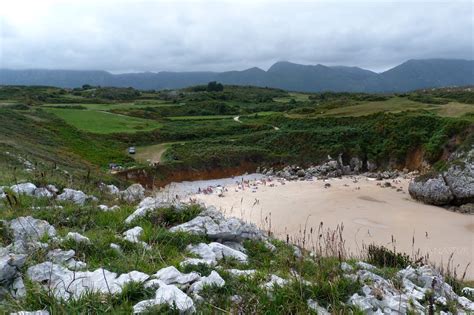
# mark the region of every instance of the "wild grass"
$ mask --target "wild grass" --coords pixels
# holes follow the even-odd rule
[[[163,125],[155,121],[115,114],[107,112],[72,109],[56,109],[48,108],[47,111],[56,115],[78,129],[93,133],[102,134],[134,132],[151,130],[159,128]]]

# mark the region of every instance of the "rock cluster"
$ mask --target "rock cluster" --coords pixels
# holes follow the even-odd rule
[[[364,284],[362,288],[362,294],[355,293],[349,300],[349,304],[357,306],[366,314],[406,314],[410,311],[419,314],[423,314],[428,313],[428,309],[419,302],[424,300],[428,291],[433,294],[434,303],[433,308],[438,312],[437,308],[448,305],[448,303],[455,303],[460,312],[467,311],[474,311],[474,302],[469,301],[467,298],[458,296],[453,290],[451,286],[445,282],[443,278],[439,273],[429,266],[425,266],[414,268],[410,266],[398,272],[396,278],[400,284],[398,287],[392,282],[372,272],[376,268],[372,266],[368,269],[366,264],[366,268],[359,270],[354,274],[346,275],[359,280]]]
[[[231,241],[241,241],[247,239],[261,240],[266,238],[264,233],[254,225],[232,217],[231,218],[227,218],[219,211],[214,207],[209,207],[195,218],[190,221],[174,227],[169,230],[175,232],[181,231],[201,235],[207,235],[212,240],[216,240],[220,242]]]
[[[294,180],[318,178],[322,179],[329,178],[340,177],[344,175],[351,175],[360,174],[364,171],[366,176],[376,178],[380,180],[385,179],[391,179],[400,176],[400,172],[395,170],[393,171],[373,172],[378,168],[374,162],[369,161],[364,165],[363,161],[356,157],[351,158],[348,165],[343,163],[341,156],[336,160],[328,157],[328,161],[322,164],[305,168],[307,169],[297,166],[285,166],[282,170],[276,171],[269,169],[258,170],[257,172],[270,176],[275,176],[283,178],[287,180]]]
[[[456,160],[450,162],[450,165],[446,171],[436,174],[421,176],[412,181],[409,186],[409,192],[412,197],[425,203],[442,206],[447,206],[451,205],[460,206],[459,208],[453,208],[453,210],[460,210],[461,212],[474,214],[474,206],[471,204],[474,204],[474,150],[461,155],[456,155]]]
[[[88,195],[83,192],[82,191],[68,188],[64,188],[62,192],[58,195],[59,191],[54,185],[48,185],[44,187],[38,187],[32,183],[20,183],[10,187],[0,186],[0,199],[6,198],[8,189],[19,195],[26,195],[41,198],[55,198],[59,201],[68,201],[79,205],[83,205],[89,201],[99,201],[95,196]],[[141,201],[145,196],[145,189],[139,184],[134,184],[123,191],[121,191],[115,186],[102,184],[100,187],[103,191],[111,195],[119,197],[123,200],[131,203]],[[113,206],[110,208],[106,207],[104,211],[114,210]]]
[[[117,274],[101,268],[94,271],[73,271],[54,263],[48,261],[30,267],[27,271],[28,278],[33,281],[42,284],[45,289],[53,293],[56,298],[68,299],[73,298],[78,298],[86,292],[97,292],[107,294],[115,294],[120,292],[125,284],[132,282],[145,282],[149,277],[149,275],[136,271],[134,271],[118,276]]]

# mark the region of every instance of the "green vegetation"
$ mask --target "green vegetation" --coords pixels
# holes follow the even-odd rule
[[[395,95],[378,95],[359,93],[291,93],[276,89],[235,86],[222,86],[215,82],[206,85],[173,91],[136,91],[132,89],[104,88],[87,86],[72,90],[43,87],[0,87],[0,100],[11,124],[21,118],[22,125],[39,125],[52,134],[39,137],[52,140],[51,146],[63,147],[65,152],[80,156],[85,162],[104,169],[111,163],[128,166],[132,160],[126,153],[126,147],[133,145],[139,147],[136,159],[140,166],[150,160],[171,164],[168,169],[211,169],[215,167],[236,167],[243,165],[299,163],[304,164],[314,163],[327,156],[342,153],[346,159],[355,155],[384,164],[390,163],[404,167],[409,153],[421,149],[429,162],[436,163],[446,149],[452,151],[453,137],[457,137],[455,143],[462,143],[469,135],[468,131],[474,120],[473,92],[468,89],[440,89]],[[22,138],[21,132],[17,135],[9,131],[9,139]]]
[[[162,207],[128,226],[123,222],[136,208],[137,204],[127,204],[99,190],[101,182],[113,183],[123,188],[129,184],[125,176],[117,177],[105,171],[111,162],[125,167],[141,167],[149,160],[159,160],[161,165],[146,168],[145,173],[158,180],[185,172],[253,168],[262,165],[311,164],[342,153],[345,160],[355,156],[376,162],[380,165],[410,166],[407,161],[413,152],[420,151],[425,159],[439,167],[443,166],[445,153],[474,143],[474,117],[470,92],[453,90],[415,92],[427,98],[411,95],[378,95],[342,93],[301,94],[262,88],[225,86],[221,89],[216,82],[212,87],[183,89],[178,91],[139,91],[85,86],[81,89],[69,90],[46,87],[0,87],[0,186],[29,181],[38,185],[55,184],[60,190],[69,186],[100,198],[80,206],[67,202],[16,195],[7,189],[10,198],[0,202],[0,220],[7,220],[27,215],[46,220],[55,227],[61,237],[74,230],[92,239],[90,244],[80,244],[70,241],[49,240],[51,248],[72,249],[76,252],[75,258],[87,262],[89,271],[101,267],[120,274],[134,270],[152,274],[164,266],[174,266],[185,272],[195,270],[206,276],[211,268],[201,265],[182,268],[178,265],[186,257],[192,256],[186,249],[187,245],[210,241],[206,237],[168,231],[170,227],[194,218],[203,210],[198,206],[192,205],[178,211],[172,207]],[[219,272],[227,283],[222,287],[208,287],[199,294],[207,301],[198,306],[198,313],[219,313],[224,311],[263,314],[311,314],[306,300],[312,298],[335,314],[361,314],[359,310],[343,304],[353,294],[360,291],[363,283],[343,276],[340,264],[343,257],[328,257],[310,256],[305,251],[301,259],[294,255],[294,248],[283,242],[272,240],[276,250],[272,252],[263,242],[248,241],[243,244],[250,260],[245,264],[230,259],[223,259]],[[7,299],[0,307],[0,312],[47,309],[53,314],[130,314],[135,303],[153,297],[154,291],[135,283],[127,285],[121,294],[114,296],[93,293],[83,296],[80,300],[60,301],[34,283],[27,282],[27,297],[19,300]],[[405,256],[380,247],[369,247],[368,260],[378,267],[377,272],[391,278],[397,269],[413,263]],[[261,287],[271,273],[288,279],[295,271],[302,280],[274,289],[272,297]],[[145,229],[140,239],[150,245],[150,250],[124,240],[121,233],[136,225]],[[233,276],[226,272],[227,268],[256,269],[256,276],[251,279]],[[45,259],[46,251],[40,250],[28,258],[21,271],[24,275],[27,268]],[[11,235],[0,223],[0,245],[8,245]],[[115,212],[105,212],[98,209],[99,202],[120,207]],[[137,146],[136,162],[125,150],[132,145]],[[173,308],[160,306],[150,312],[174,313]],[[119,244],[123,250],[120,254],[109,247],[111,243]],[[460,294],[461,283],[451,278],[453,287]],[[231,299],[238,294],[242,300],[236,305]]]
[[[152,130],[161,127],[161,124],[155,121],[147,120],[133,117],[129,117],[111,113],[99,111],[93,111],[73,109],[47,109],[47,111],[53,113],[75,127],[93,133],[102,134],[124,132],[135,132],[141,130]]]

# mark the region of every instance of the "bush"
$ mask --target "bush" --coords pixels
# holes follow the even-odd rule
[[[368,246],[368,252],[367,250],[368,259],[367,257],[368,262],[379,267],[404,268],[413,263],[412,262],[408,255],[403,253],[398,253],[389,249],[385,247],[372,244]]]

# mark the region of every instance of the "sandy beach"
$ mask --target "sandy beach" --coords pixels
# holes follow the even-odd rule
[[[249,185],[237,185],[235,181],[231,184],[207,194],[200,193],[192,196],[208,205],[214,205],[227,215],[238,217],[256,224],[263,229],[271,229],[275,236],[284,240],[288,237],[295,241],[301,241],[305,225],[308,235],[312,227],[317,232],[322,221],[324,229],[335,229],[343,223],[343,235],[346,242],[345,247],[350,252],[358,252],[363,245],[374,243],[397,249],[410,255],[419,250],[423,255],[428,254],[431,262],[446,265],[452,253],[458,274],[462,274],[466,266],[474,260],[474,217],[449,211],[442,208],[423,204],[412,200],[408,193],[409,179],[400,178],[395,180],[376,181],[365,177],[345,177],[340,179],[305,181],[274,181],[264,183],[260,180],[251,181]],[[474,280],[474,268],[469,266],[466,279]],[[312,250],[315,244],[306,240],[305,247]],[[392,187],[384,187],[385,182],[389,182]]]

